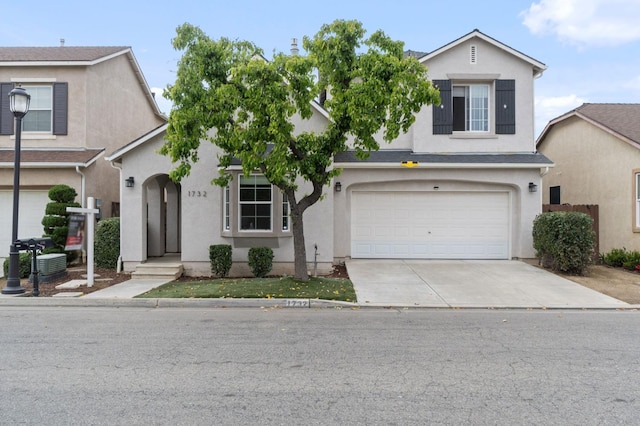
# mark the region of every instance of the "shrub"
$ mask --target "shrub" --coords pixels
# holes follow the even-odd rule
[[[26,278],[30,276],[31,272],[31,252],[26,252],[20,253],[19,258],[19,278]],[[8,256],[4,261],[3,266],[4,276],[8,278],[9,260]]]
[[[592,229],[592,218],[583,213],[571,212],[551,212],[538,215],[534,221],[533,228],[533,242],[536,255],[541,258],[544,266],[561,272],[581,274],[592,261],[595,243],[595,233]]]
[[[264,277],[272,270],[273,250],[268,247],[254,247],[249,250],[248,255],[248,263],[251,270],[255,277],[259,278]]]
[[[622,266],[626,269],[633,271],[637,270],[636,268],[640,263],[640,252],[636,251],[630,251],[632,252],[627,252],[623,262]]]
[[[94,251],[94,259],[96,266],[108,269],[116,269],[119,255],[120,255],[120,218],[115,217],[101,220],[98,224],[95,232]]]
[[[621,249],[613,249],[608,253],[607,253],[602,256],[602,260],[605,265],[613,267],[622,267],[627,257],[627,252],[625,247]]]
[[[214,275],[221,278],[228,276],[230,270],[232,265],[232,245],[221,244],[219,245],[211,245],[209,248],[209,255],[211,266],[211,270]]]
[[[66,210],[67,207],[80,207],[81,205],[73,200],[77,195],[76,190],[68,185],[60,184],[52,187],[48,193],[51,202],[46,205],[45,212],[42,222],[44,229],[44,236],[53,239],[54,247],[43,250],[43,253],[66,253],[67,257],[67,263],[69,264],[76,260],[78,256],[78,251],[64,251],[68,230],[68,222],[70,214]]]

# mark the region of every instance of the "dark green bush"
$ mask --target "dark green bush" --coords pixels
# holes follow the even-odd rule
[[[211,270],[214,275],[221,278],[228,276],[230,270],[232,265],[232,245],[221,244],[219,245],[211,245],[209,248],[209,255],[211,266]]]
[[[613,267],[622,267],[627,257],[627,252],[625,247],[621,249],[613,249],[608,253],[607,253],[602,256],[602,260],[605,265]]]
[[[254,247],[249,250],[248,255],[248,263],[251,270],[254,276],[259,278],[264,277],[272,270],[272,263],[274,255],[272,249],[268,247]]]
[[[81,207],[80,203],[75,202],[65,203],[51,202],[46,205],[45,212],[46,215],[63,216],[67,217],[69,214],[66,210],[67,207]]]
[[[19,254],[19,278],[26,278],[30,276],[31,270],[31,252],[24,252]],[[9,258],[7,257],[4,262],[3,266],[4,276],[6,277],[8,276],[9,262]]]
[[[630,251],[632,252],[627,252],[622,265],[624,268],[633,271],[635,271],[637,266],[640,265],[640,252],[636,251]]]
[[[533,228],[533,243],[536,254],[542,261],[543,265],[558,271],[567,273],[582,274],[588,265],[592,263],[595,243],[595,233],[592,228],[593,219],[584,213],[570,212],[551,212],[538,215],[534,221]]]
[[[62,203],[66,204],[74,202],[77,193],[74,188],[68,186],[63,184],[59,184],[61,185],[56,185],[51,188],[48,193],[48,197],[53,201],[58,203]]]
[[[94,257],[95,265],[102,268],[111,269],[116,269],[119,255],[120,255],[120,218],[116,217],[101,220],[98,224],[95,232],[94,251]]]

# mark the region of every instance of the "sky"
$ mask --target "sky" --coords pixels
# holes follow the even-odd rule
[[[444,1],[422,0],[325,0],[321,2],[305,2],[289,0],[238,0],[234,1],[202,0],[169,1],[165,0],[112,0],[105,2],[38,0],[23,2],[0,0],[3,20],[0,26],[0,46],[58,46],[63,38],[66,46],[130,46],[162,111],[168,114],[171,106],[161,95],[163,89],[175,81],[175,71],[182,52],[172,49],[171,43],[177,27],[186,22],[198,26],[211,38],[223,37],[252,41],[263,49],[267,58],[274,52],[288,52],[292,38],[314,35],[323,24],[339,19],[357,19],[370,34],[380,29],[393,39],[403,41],[406,49],[429,52],[441,47],[476,29],[493,38],[545,64],[548,68],[535,83],[535,127],[537,136],[549,121],[585,103],[640,103],[640,0],[454,0]]]

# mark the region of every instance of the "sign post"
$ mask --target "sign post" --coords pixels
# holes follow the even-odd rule
[[[92,288],[94,281],[94,239],[95,219],[95,215],[99,213],[99,209],[95,209],[95,199],[92,197],[87,197],[87,208],[67,207],[66,212],[87,214],[87,286]]]

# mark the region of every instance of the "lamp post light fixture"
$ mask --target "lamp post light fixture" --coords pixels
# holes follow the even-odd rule
[[[20,285],[19,266],[19,251],[16,242],[18,239],[18,220],[19,198],[20,174],[21,135],[22,125],[22,119],[28,113],[31,96],[19,85],[9,93],[9,107],[15,118],[15,148],[14,171],[13,200],[13,207],[12,230],[10,247],[8,275],[6,285],[1,292],[3,294],[17,294],[24,293],[25,289]]]

